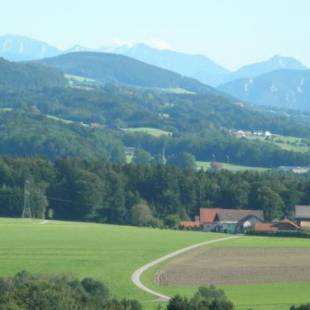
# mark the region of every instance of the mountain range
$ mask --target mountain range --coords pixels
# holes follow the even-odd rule
[[[213,86],[220,84],[223,81],[225,81],[230,72],[207,57],[202,55],[192,55],[170,50],[162,50],[151,47],[145,44],[137,44],[131,47],[125,45],[121,46],[103,49],[105,51],[123,55],[163,68],[176,72],[180,74],[194,78],[206,84]]]
[[[3,36],[0,36],[0,57],[4,58],[11,61],[27,61],[36,59],[40,59],[48,57],[52,57],[57,55],[60,53],[59,49],[48,44],[40,41],[28,38],[22,36],[12,35],[7,35]]]
[[[80,156],[84,158],[104,158],[108,160],[125,162],[125,150],[142,149],[158,160],[162,159],[163,145],[168,159],[185,152],[191,154],[199,161],[217,160],[223,162],[229,158],[231,163],[265,167],[287,165],[304,165],[309,162],[310,154],[299,153],[285,149],[280,145],[263,140],[242,139],[236,135],[239,131],[270,131],[274,134],[287,135],[305,139],[304,144],[310,136],[309,124],[290,112],[284,113],[248,105],[216,89],[201,83],[197,80],[121,55],[95,52],[75,52],[29,62],[11,62],[1,58],[0,65],[0,154],[25,156],[34,155],[43,155],[53,159],[66,156]],[[152,137],[149,133],[155,131],[166,134]]]
[[[103,52],[124,55],[141,61],[150,64],[170,70],[180,74],[200,80],[203,83],[213,86],[217,86],[236,79],[245,78],[253,78],[266,73],[281,69],[298,70],[302,70],[307,69],[304,65],[294,58],[284,57],[277,55],[265,61],[246,65],[235,71],[231,71],[218,64],[209,58],[203,55],[196,55],[188,54],[171,50],[165,50],[154,48],[142,43],[131,46],[125,45],[110,46],[94,49],[78,45],[66,50],[61,50],[46,43],[36,40],[14,35],[7,35],[5,36],[0,36],[0,57],[6,58],[7,60],[16,61],[35,60],[73,52]]]
[[[191,92],[212,91],[205,84],[215,87],[241,100],[260,105],[273,106],[303,110],[310,110],[310,97],[307,90],[308,70],[302,63],[292,57],[284,57],[277,55],[265,61],[247,65],[233,72],[226,69],[204,55],[192,55],[169,50],[162,50],[151,47],[145,44],[137,44],[133,46],[115,46],[93,49],[77,45],[67,50],[60,50],[43,42],[19,36],[1,36],[0,41],[0,57],[14,61],[39,60],[46,64],[52,65],[67,73],[93,78],[102,82],[117,82],[133,86],[167,88],[181,88]],[[110,67],[110,61],[114,64]],[[122,66],[127,69],[123,70]]]

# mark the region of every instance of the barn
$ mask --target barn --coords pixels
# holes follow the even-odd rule
[[[302,205],[298,205],[296,206],[295,207],[295,220],[300,227],[302,229],[306,229],[310,230],[310,206]]]

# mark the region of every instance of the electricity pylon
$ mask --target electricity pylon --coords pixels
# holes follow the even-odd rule
[[[31,185],[29,181],[30,180],[26,180],[24,186],[24,198],[23,207],[22,218],[32,218],[31,205],[30,197],[31,189]]]

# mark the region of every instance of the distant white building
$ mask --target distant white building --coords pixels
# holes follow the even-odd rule
[[[291,172],[298,174],[304,174],[310,172],[310,167],[305,167],[289,166],[280,166],[278,169],[282,171]]]
[[[266,138],[268,138],[272,137],[272,133],[269,131],[265,131],[265,134],[264,134]]]

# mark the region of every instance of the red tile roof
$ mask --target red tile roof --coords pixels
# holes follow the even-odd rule
[[[215,219],[218,211],[220,210],[218,209],[213,209],[205,208],[201,208],[200,211],[200,223],[210,223],[214,222]]]
[[[238,222],[244,218],[248,216],[255,216],[261,220],[264,220],[263,211],[259,210],[251,210],[235,209],[209,208],[201,208],[200,211],[200,222],[201,224],[208,223],[213,223],[216,219],[216,217],[218,221],[227,222],[229,221],[234,222]]]

